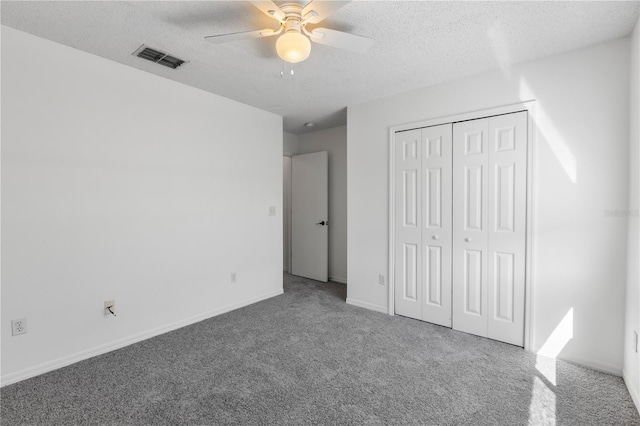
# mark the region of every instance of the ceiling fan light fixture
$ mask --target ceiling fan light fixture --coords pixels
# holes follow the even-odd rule
[[[305,60],[309,57],[311,49],[311,43],[309,39],[298,31],[289,31],[279,37],[276,43],[276,50],[279,57],[283,60],[290,63],[297,63]]]

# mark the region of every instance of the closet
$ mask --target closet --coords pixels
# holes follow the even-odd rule
[[[395,313],[520,346],[524,343],[525,272],[527,175],[527,111],[396,132],[394,142],[394,307]]]

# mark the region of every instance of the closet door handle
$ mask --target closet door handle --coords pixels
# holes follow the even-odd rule
[[[433,235],[432,238],[434,240],[438,240],[439,238],[439,236],[437,235]]]
[[[465,242],[471,242],[471,238],[467,237],[466,239],[465,237]]]

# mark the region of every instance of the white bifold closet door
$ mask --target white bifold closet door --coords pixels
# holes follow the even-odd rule
[[[399,132],[395,135],[395,235],[394,284],[395,313],[521,346],[524,342],[524,307],[526,212],[527,113],[523,112]]]
[[[395,313],[445,326],[451,327],[452,289],[451,267],[452,239],[452,187],[452,135],[451,124],[447,124],[396,133],[395,208],[396,223],[395,228]]]
[[[525,254],[526,240],[526,190],[527,112],[504,115],[458,123],[453,125],[453,152],[455,173],[453,180],[453,328],[520,346],[524,345]]]

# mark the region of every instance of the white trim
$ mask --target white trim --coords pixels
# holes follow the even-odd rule
[[[289,183],[289,190],[285,200],[284,187],[283,190],[283,201],[288,201],[285,203],[283,202],[283,219],[285,216],[288,220],[283,226],[283,234],[285,226],[287,233],[287,244],[286,263],[283,267],[283,271],[289,273],[291,270],[292,261],[291,263],[292,254],[291,256],[292,228],[292,204],[291,200],[292,192],[291,194],[292,182],[292,155],[287,155],[285,154],[283,158],[283,162],[285,157],[289,159],[288,169]],[[284,183],[284,165],[283,163],[283,185]]]
[[[518,112],[524,110],[529,110],[534,100],[530,100],[517,103],[491,108],[467,112],[458,114],[442,116],[420,121],[397,125],[390,127],[390,134],[393,135],[397,132],[439,125],[482,118],[498,115]]]
[[[604,363],[594,360],[577,357],[566,356],[560,355],[558,359],[574,364],[584,367],[599,371],[621,377],[622,375],[622,371],[619,366],[616,366],[612,364]]]
[[[344,284],[347,284],[347,279],[345,278],[333,276],[330,276],[329,279],[331,281]]]
[[[389,172],[389,185],[388,189],[389,193],[389,203],[388,241],[389,242],[388,249],[388,300],[387,313],[390,315],[395,315],[394,305],[395,305],[394,279],[395,275],[395,231],[394,227],[395,221],[395,151],[395,133],[396,131],[394,127],[390,127],[389,132],[389,159],[390,163]]]
[[[292,161],[293,154],[289,163],[289,187],[288,202],[286,207],[288,211],[288,221],[287,225],[288,231],[288,238],[287,269],[288,274],[292,269],[292,213],[293,215],[292,206]]]
[[[362,301],[351,298],[347,298],[346,303],[350,305],[363,308],[374,311],[383,313],[387,314],[387,308],[384,306],[374,304],[367,302]]]
[[[633,380],[627,377],[630,376],[623,370],[622,376],[625,383],[635,405],[637,410],[640,412],[640,395],[638,394],[638,390],[634,387]]]
[[[535,116],[535,100],[529,100],[523,102],[492,108],[445,116],[404,124],[389,127],[389,197],[388,246],[389,284],[387,312],[391,315],[395,315],[394,306],[394,257],[395,235],[394,231],[395,215],[395,200],[394,195],[395,183],[394,179],[395,171],[395,136],[396,132],[476,119],[526,110],[528,114],[527,185],[527,202],[526,213],[527,217],[526,238],[525,283],[525,304],[524,349],[530,352],[533,348],[534,324],[533,308],[534,304],[532,287],[534,282],[532,268],[534,261],[533,249],[534,243],[533,196],[534,184],[534,148],[536,139],[534,130]],[[614,369],[604,370],[609,372],[618,370]],[[603,368],[591,367],[597,369]]]
[[[185,319],[144,332],[92,348],[67,356],[66,356],[15,372],[4,375],[0,379],[2,387],[14,383],[52,371],[75,363],[84,360],[119,349],[144,340],[190,325],[267,299],[283,294],[283,289],[270,292],[260,296],[251,298]]]
[[[534,167],[534,159],[537,133],[535,123],[535,101],[530,101],[525,103],[528,114],[527,120],[528,130],[527,157],[527,184],[526,217],[527,222],[526,227],[525,266],[525,308],[524,349],[528,351],[533,351],[534,346],[535,326],[533,306],[534,306],[534,292],[531,290],[534,282],[534,255],[533,257],[534,242],[533,231],[535,227],[533,209],[535,184]]]

